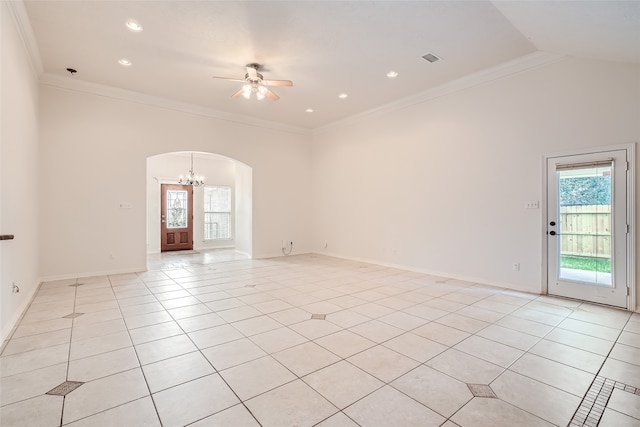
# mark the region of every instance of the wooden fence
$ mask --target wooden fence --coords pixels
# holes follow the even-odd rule
[[[561,254],[564,255],[607,258],[611,257],[611,205],[593,205],[589,206],[560,206],[560,234]]]

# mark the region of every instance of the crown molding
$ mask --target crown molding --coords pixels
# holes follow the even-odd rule
[[[331,123],[312,130],[312,135],[316,135],[339,129],[371,118],[383,115],[415,105],[428,102],[437,98],[503,78],[538,67],[558,61],[567,56],[541,51],[537,51],[496,66],[488,68],[432,88],[428,90],[376,108]]]
[[[320,134],[345,127],[371,118],[383,115],[460,91],[503,78],[561,60],[567,56],[540,51],[532,53],[490,68],[471,74],[400,100],[378,107],[314,129],[303,128],[251,117],[224,112],[197,105],[149,95],[138,92],[76,79],[45,73],[41,73],[40,84],[47,86],[72,91],[96,95],[207,117],[243,124],[309,136]]]
[[[236,123],[309,136],[312,133],[310,129],[288,125],[280,123],[221,111],[193,104],[181,102],[166,98],[158,97],[116,87],[94,83],[83,80],[46,73],[42,73],[40,77],[40,84],[46,86],[69,91],[90,94],[160,108],[232,122]]]
[[[38,76],[42,74],[43,70],[43,66],[41,56],[29,18],[26,11],[25,5],[23,0],[15,0],[13,1],[2,1],[3,4],[6,4],[27,52],[34,73]]]

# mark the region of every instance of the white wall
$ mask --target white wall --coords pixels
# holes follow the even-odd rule
[[[36,74],[31,66],[26,50],[17,30],[12,15],[5,2],[0,2],[1,36],[0,81],[0,103],[0,234],[15,234],[15,240],[0,242],[0,309],[1,339],[4,340],[30,300],[38,285],[38,216],[39,212],[38,197],[38,86]],[[20,287],[20,293],[12,294],[11,289],[14,282]]]
[[[563,150],[630,143],[640,140],[640,67],[624,64],[582,60],[568,58],[558,62],[314,136],[313,147],[313,241],[315,250],[325,252],[353,258],[359,258],[539,293],[542,281],[542,211],[524,209],[525,200],[542,200],[542,156]],[[514,262],[521,263],[521,271],[511,269]]]
[[[236,237],[236,251],[244,254],[250,257],[253,252],[252,242],[253,228],[253,211],[252,202],[253,188],[252,171],[250,167],[241,163],[236,163],[236,192],[235,196],[236,220],[236,230],[243,230]]]
[[[235,247],[235,240],[237,233],[251,233],[251,229],[236,228],[235,200],[236,162],[220,156],[202,153],[194,153],[194,171],[199,176],[204,176],[205,186],[226,186],[231,188],[232,198],[232,211],[231,215],[232,233],[232,239],[216,240],[204,240],[204,187],[194,187],[193,228],[194,250],[228,247]],[[160,240],[160,189],[161,183],[169,183],[176,184],[179,176],[186,176],[190,166],[190,153],[176,153],[153,156],[147,159],[147,253],[159,253],[161,249]]]
[[[181,151],[216,153],[246,163],[253,170],[253,227],[252,256],[257,258],[280,254],[281,239],[294,239],[300,252],[310,251],[310,144],[308,136],[217,119],[100,96],[65,90],[43,85],[40,90],[41,164],[42,205],[47,213],[41,216],[41,274],[48,278],[143,270],[146,266],[146,158],[158,154]],[[120,202],[131,203],[133,209],[119,209]]]

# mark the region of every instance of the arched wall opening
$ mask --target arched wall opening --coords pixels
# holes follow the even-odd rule
[[[40,121],[38,201],[43,210],[38,222],[39,236],[40,274],[43,280],[137,272],[148,269],[147,242],[147,159],[157,155],[179,152],[201,152],[223,156],[236,162],[236,192],[243,197],[237,197],[236,248],[254,259],[281,256],[281,241],[294,241],[294,254],[311,251],[311,190],[312,185],[311,138],[306,134],[219,118],[115,98],[42,85],[40,93]],[[189,171],[189,159],[185,156],[174,168],[161,174],[173,178]],[[240,232],[242,218],[246,218],[244,232]],[[195,159],[196,172],[204,175]]]
[[[252,208],[253,193],[252,182],[253,168],[237,160],[219,154],[202,152],[193,152],[193,167],[196,174],[204,177],[205,186],[231,187],[231,235],[229,239],[216,240],[206,239],[204,231],[204,187],[194,188],[193,224],[193,250],[199,250],[222,248],[232,248],[249,258],[253,258],[252,231],[253,227]],[[146,244],[147,254],[160,253],[160,235],[161,221],[160,190],[161,184],[177,184],[180,175],[185,177],[191,166],[191,150],[165,153],[147,157],[146,178],[146,235]]]

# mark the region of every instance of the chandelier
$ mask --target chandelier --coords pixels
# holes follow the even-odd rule
[[[204,178],[201,176],[197,176],[193,171],[193,153],[191,153],[191,167],[187,176],[186,179],[181,175],[179,178],[178,183],[184,185],[191,185],[195,187],[200,187],[198,186],[204,185]]]

